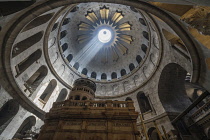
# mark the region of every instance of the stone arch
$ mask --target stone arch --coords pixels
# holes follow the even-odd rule
[[[59,24],[58,22],[56,23],[55,23],[51,31],[52,32],[57,29],[57,28]]]
[[[60,35],[60,39],[64,38],[67,34],[67,31],[65,30],[61,32]]]
[[[0,112],[0,135],[12,120],[17,113],[18,113],[19,109],[19,105],[17,101],[13,99],[12,99],[8,101],[1,107]]]
[[[21,41],[14,45],[12,52],[12,56],[13,58],[20,54],[24,51],[26,50],[41,40],[43,36],[44,32],[43,31],[39,31],[41,32],[36,33],[25,39]]]
[[[107,76],[104,72],[101,76],[101,80],[106,80],[107,78]]]
[[[132,62],[129,66],[130,71],[133,71],[135,68],[135,66]]]
[[[87,75],[88,71],[85,67],[82,71],[82,74]]]
[[[147,46],[144,44],[141,45],[141,49],[146,55],[147,51]]]
[[[17,75],[19,75],[25,71],[27,69],[34,63],[39,59],[40,59],[41,55],[42,55],[42,51],[39,49],[34,52],[29,56],[23,60],[18,64],[15,66],[16,72],[17,70]]]
[[[96,79],[97,75],[97,73],[96,72],[92,72],[91,74],[91,78],[92,78]]]
[[[47,103],[47,102],[55,89],[57,85],[57,81],[54,79],[52,80],[51,80],[47,87],[44,91],[40,97],[40,99],[46,103]]]
[[[31,92],[29,93],[33,93],[42,82],[47,75],[48,71],[47,67],[43,65],[43,66],[40,67],[30,78],[26,81],[24,85],[26,86],[26,88]]]
[[[158,135],[157,131],[155,127],[151,127],[150,129],[149,127],[148,133],[147,133],[150,140],[160,140],[159,136]]]
[[[24,28],[22,32],[24,32],[28,30],[32,29],[36,27],[46,23],[51,19],[54,14],[55,13],[50,13],[48,14],[42,15],[34,19]]]
[[[174,63],[168,63],[163,69],[161,73],[158,85],[158,93],[160,101],[167,112],[181,112],[187,108],[191,103],[188,97],[187,96],[185,88],[185,78],[187,73],[186,70],[179,65]]]
[[[79,69],[79,64],[80,63],[76,62],[73,67],[77,70]]]
[[[145,26],[146,26],[146,23],[144,19],[143,18],[139,18],[140,23]]]
[[[15,134],[13,138],[22,138],[22,136],[24,136],[28,130],[31,130],[32,128],[36,123],[36,118],[34,116],[30,116],[28,117],[24,120],[19,128]]]
[[[144,92],[139,92],[137,95],[137,99],[141,113],[145,113],[152,110],[151,106],[149,102],[148,97],[146,97]]]
[[[62,26],[66,25],[71,21],[70,18],[65,18],[63,21]]]
[[[68,62],[70,63],[72,60],[73,59],[73,55],[71,54],[70,53],[67,57]]]
[[[137,55],[136,58],[137,63],[140,64],[142,60],[142,57],[139,55]]]
[[[149,39],[149,33],[145,31],[143,31],[143,35],[148,41]]]
[[[123,76],[127,74],[125,69],[122,69],[120,73],[121,73],[121,76]]]
[[[66,90],[65,88],[61,90],[56,100],[56,102],[60,102],[65,100],[67,96],[68,93],[67,88]]]
[[[117,73],[115,72],[114,71],[111,75],[112,80],[113,79],[116,79],[117,77]]]
[[[68,48],[68,44],[66,43],[64,43],[61,47],[63,52],[65,52]]]

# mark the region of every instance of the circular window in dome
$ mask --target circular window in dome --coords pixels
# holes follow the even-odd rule
[[[108,43],[112,38],[112,34],[110,30],[106,29],[101,29],[100,31],[99,29],[98,38],[101,43]]]
[[[127,78],[139,70],[146,61],[148,55],[149,55],[151,47],[151,38],[152,34],[149,25],[150,20],[145,19],[144,13],[136,9],[134,10],[128,6],[115,4],[111,5],[107,3],[82,3],[78,5],[77,4],[78,10],[73,13],[71,12],[67,13],[63,18],[61,23],[59,39],[60,43],[60,51],[63,55],[63,57],[70,70],[74,72],[77,76],[85,78],[90,78],[96,82],[106,83],[110,81],[120,81]],[[68,46],[64,45],[68,43]]]

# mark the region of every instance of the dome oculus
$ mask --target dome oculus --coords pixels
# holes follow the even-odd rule
[[[98,34],[98,38],[100,42],[104,43],[108,43],[112,38],[112,34],[110,30],[106,29],[101,29]]]
[[[115,11],[114,13],[109,11],[111,10],[105,6],[101,7],[98,14],[96,11],[88,11],[85,17],[89,21],[82,21],[78,26],[80,32],[81,30],[82,34],[78,36],[77,40],[79,44],[92,41],[90,40],[96,36],[97,36],[98,40],[103,43],[107,45],[105,46],[113,48],[108,50],[110,51],[106,51],[107,54],[114,54],[113,59],[113,61],[117,61],[119,57],[117,53],[115,52],[119,52],[123,55],[127,54],[127,50],[128,50],[124,44],[131,44],[133,41],[132,36],[128,34],[128,31],[131,31],[131,26],[132,26],[128,21],[124,22],[122,20],[125,16],[121,13],[123,12]],[[106,63],[108,62],[106,61],[102,61],[106,59],[102,55],[101,62]]]

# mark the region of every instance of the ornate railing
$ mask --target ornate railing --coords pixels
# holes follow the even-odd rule
[[[67,100],[63,102],[56,102],[53,104],[53,108],[68,107],[90,107],[94,108],[105,107],[122,108],[134,107],[133,105],[133,101],[110,101],[112,100],[104,101],[94,101],[88,100],[84,101],[76,100]]]
[[[208,112],[210,112],[210,99],[209,101],[195,112],[195,113],[190,117],[194,120],[198,119],[201,115],[206,114]]]

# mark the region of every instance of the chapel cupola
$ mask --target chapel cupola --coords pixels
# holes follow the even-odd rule
[[[78,78],[80,79],[75,80],[72,90],[70,93],[69,99],[72,100],[94,100],[95,97],[96,85],[94,82],[88,79],[82,78]]]

